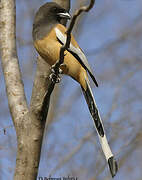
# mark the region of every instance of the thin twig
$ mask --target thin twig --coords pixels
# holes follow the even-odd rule
[[[59,68],[62,63],[63,65],[64,59],[64,55],[65,49],[66,51],[69,47],[71,39],[71,33],[72,31],[78,16],[83,12],[87,12],[94,6],[95,2],[95,0],[91,0],[89,5],[88,6],[84,6],[80,7],[81,8],[75,11],[77,12],[75,12],[71,21],[68,28],[66,33],[67,35],[66,43],[61,47],[60,52],[60,57],[59,61],[55,64],[55,72],[59,73],[58,72]]]

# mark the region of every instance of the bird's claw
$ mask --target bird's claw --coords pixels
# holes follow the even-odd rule
[[[55,69],[55,65],[52,65],[50,69],[51,69],[51,73],[52,73],[56,74]],[[62,74],[63,72],[61,68],[59,68],[58,71],[59,74]],[[61,64],[60,67],[61,67],[65,64]]]
[[[57,72],[56,73],[55,66],[56,65],[52,65],[50,69],[51,69],[51,75],[50,73],[49,78],[52,82],[56,83],[59,83],[61,79],[59,75],[57,74],[62,74],[63,72],[62,68],[65,68],[66,66],[64,63],[59,66],[61,67],[59,67]]]
[[[60,76],[52,72],[49,76],[49,79],[54,83],[59,83],[61,80]]]

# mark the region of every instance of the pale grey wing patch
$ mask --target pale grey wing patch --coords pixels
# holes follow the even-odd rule
[[[93,74],[87,59],[86,57],[80,48],[73,46],[72,42],[71,44],[70,42],[70,48],[69,46],[68,50],[73,52],[74,53],[79,57],[82,62],[81,65],[82,65],[82,63],[84,64],[89,71]],[[65,44],[66,42],[66,35],[65,35],[57,28],[55,28],[56,35],[58,39],[63,43],[61,44]]]
[[[66,40],[66,36],[64,35],[63,34],[58,28],[55,28],[56,35],[59,40],[64,44],[65,44]]]
[[[82,61],[83,63],[92,74],[92,71],[88,62],[88,61],[86,57],[80,48],[76,47],[74,47],[71,43],[70,46],[69,50],[70,50],[77,54]]]

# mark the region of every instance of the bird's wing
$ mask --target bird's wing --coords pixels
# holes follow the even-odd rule
[[[96,85],[97,87],[98,85],[98,84],[93,74],[87,59],[83,52],[79,47],[75,47],[71,42],[70,45],[68,49],[67,50],[77,59],[84,69],[86,69],[94,82]],[[55,30],[56,36],[58,40],[61,44],[65,44],[66,42],[66,37],[68,37],[64,34],[56,27]]]

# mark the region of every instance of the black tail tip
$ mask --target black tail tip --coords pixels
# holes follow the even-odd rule
[[[109,158],[108,161],[109,168],[112,176],[113,178],[115,176],[118,170],[118,166],[116,161],[113,156]]]

